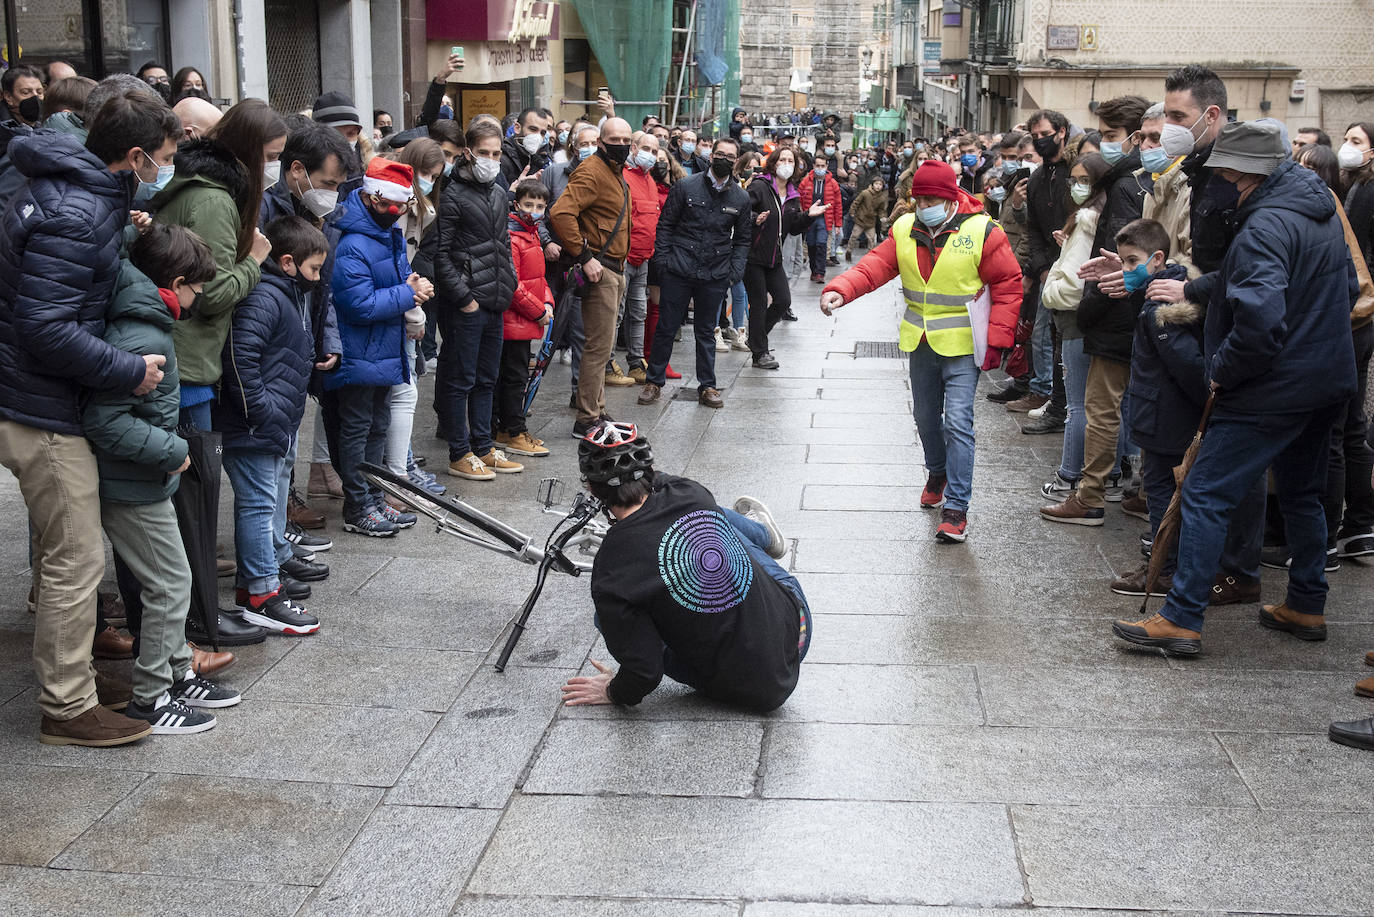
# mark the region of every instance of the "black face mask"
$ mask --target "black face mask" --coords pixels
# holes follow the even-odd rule
[[[660,181],[665,180],[668,174],[668,164],[660,162],[655,164],[650,171],[651,176]]]
[[[1034,138],[1033,145],[1036,152],[1043,160],[1047,162],[1053,159],[1060,151],[1060,142],[1056,136]]]
[[[603,145],[604,154],[608,160],[617,165],[622,165],[627,161],[630,151],[630,144],[615,144],[607,143]]]
[[[399,208],[395,214],[387,213],[380,213],[369,206],[369,214],[379,227],[390,230],[400,218],[403,212]]]
[[[734,164],[724,158],[713,158],[711,161],[711,170],[713,175],[718,179],[723,179],[729,176]]]
[[[386,137],[393,133],[394,129],[392,125],[386,125],[382,126],[378,129],[382,137]]]
[[[185,320],[199,312],[203,297],[203,291],[195,294],[191,303],[187,306],[180,309],[178,320]]]
[[[164,101],[170,104],[171,98],[171,88],[170,83],[164,82],[154,83],[149,85],[162,97]]]
[[[30,123],[37,123],[41,118],[42,113],[41,108],[41,100],[36,96],[29,96],[20,102],[18,108],[18,113],[23,120]]]

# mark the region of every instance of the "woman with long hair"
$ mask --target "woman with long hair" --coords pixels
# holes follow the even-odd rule
[[[1347,129],[1343,144],[1338,153],[1338,162],[1342,169],[1347,189],[1345,207],[1352,229],[1368,264],[1374,257],[1374,122],[1354,122]]]
[[[749,311],[748,346],[752,354],[752,365],[758,369],[775,370],[780,366],[769,349],[768,334],[791,306],[790,284],[782,252],[785,237],[803,233],[814,218],[824,213],[823,201],[818,201],[805,212],[801,207],[801,198],[797,183],[797,158],[790,148],[778,147],[765,161],[761,172],[753,177],[747,188],[754,217],[754,233],[747,259],[744,279],[748,300],[754,305]]]
[[[193,67],[187,66],[177,70],[170,83],[170,98],[173,103],[180,100],[188,91],[192,91],[200,97],[210,99],[208,84],[201,72]]]

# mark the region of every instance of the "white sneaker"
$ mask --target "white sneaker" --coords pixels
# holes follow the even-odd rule
[[[747,496],[741,496],[736,501],[733,508],[735,512],[765,526],[769,534],[769,545],[766,552],[773,558],[780,559],[786,554],[787,544],[776,522],[768,509],[760,500]]]
[[[1043,497],[1061,503],[1067,500],[1069,496],[1075,493],[1077,488],[1077,483],[1064,480],[1056,470],[1051,480],[1043,485],[1040,491]]]
[[[726,343],[733,345],[738,338],[739,331],[732,326],[724,329],[720,329],[720,333]]]
[[[560,363],[565,366],[571,366],[572,360],[570,349],[564,349],[560,351],[559,358]]]
[[[1050,402],[1046,402],[1046,404],[1028,411],[1028,417],[1035,419],[1043,417]]]
[[[729,344],[725,342],[722,332],[718,327],[715,332],[715,351],[718,353],[722,353],[727,352],[731,349]]]
[[[748,343],[748,334],[746,328],[741,328],[737,330],[735,339],[731,344],[732,349],[737,351],[748,352],[750,349]]]

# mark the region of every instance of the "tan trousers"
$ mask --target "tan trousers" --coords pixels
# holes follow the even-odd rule
[[[34,667],[41,686],[39,705],[43,713],[56,720],[72,719],[97,705],[92,649],[97,605],[96,591],[104,570],[97,465],[91,447],[84,437],[54,433],[0,419],[0,462],[16,475],[36,536],[32,570],[36,610],[34,652]]]
[[[1085,393],[1085,412],[1084,457],[1083,474],[1078,486],[1078,500],[1089,508],[1105,507],[1105,484],[1116,459],[1121,420],[1121,404],[1128,385],[1130,365],[1093,355],[1087,377]]]
[[[579,372],[577,400],[579,422],[591,422],[596,420],[604,410],[604,384],[606,364],[613,352],[618,311],[627,288],[624,275],[604,267],[600,280],[583,288],[581,305],[585,340]]]

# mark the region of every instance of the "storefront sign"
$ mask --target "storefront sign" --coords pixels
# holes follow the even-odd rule
[[[478,41],[534,44],[541,40],[559,38],[559,3],[554,0],[444,0],[426,4],[426,37],[432,41],[448,41],[452,44],[467,41]]]
[[[503,118],[507,112],[507,99],[505,90],[462,90],[461,95],[461,123],[466,123],[479,114],[489,114],[499,119]]]
[[[546,39],[537,39],[534,43],[501,41],[469,43],[465,46],[465,68],[449,77],[451,82],[466,84],[484,84],[504,82],[530,77],[547,76],[551,74],[551,57]],[[428,47],[428,65],[431,71],[438,71],[450,50],[450,42],[430,41]]]
[[[924,40],[923,45],[923,73],[940,73],[941,67],[942,40]]]

